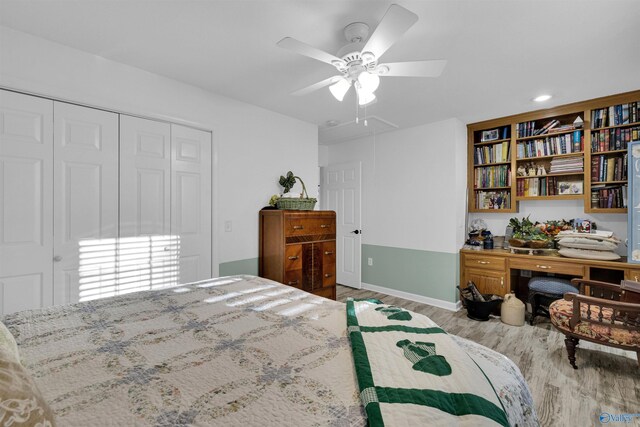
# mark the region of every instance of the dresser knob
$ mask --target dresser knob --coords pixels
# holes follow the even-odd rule
[[[326,224],[321,224],[320,227],[323,228],[328,228],[331,226]]]
[[[298,280],[294,281],[290,281],[286,284],[291,285],[296,285],[298,284]]]
[[[296,256],[289,256],[288,259],[291,260],[296,260],[300,257]]]
[[[328,273],[323,276],[326,278],[328,278],[332,276],[332,275]]]
[[[325,251],[324,254],[327,255],[332,255],[335,253],[332,251]]]
[[[301,225],[294,225],[293,228],[295,230],[302,230],[305,228]]]

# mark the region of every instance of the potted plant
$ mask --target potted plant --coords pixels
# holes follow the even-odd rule
[[[288,171],[286,176],[280,176],[279,183],[284,189],[283,194],[288,193],[296,183],[296,179],[300,181],[303,190],[298,198],[288,197],[280,197],[275,202],[278,209],[309,210],[313,210],[317,201],[315,198],[309,198],[305,185],[301,178],[293,174],[292,171]]]

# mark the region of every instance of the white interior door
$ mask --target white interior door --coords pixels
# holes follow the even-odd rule
[[[171,158],[170,141],[170,124],[130,116],[120,115],[120,237],[160,235],[169,235],[170,231]]]
[[[179,243],[176,237],[171,235],[171,151],[170,124],[124,115],[120,115],[120,235],[117,245],[116,264],[116,285],[118,294],[140,290],[155,289],[173,285],[180,283],[178,263]]]
[[[22,310],[50,306],[53,302],[52,260],[53,254],[53,144],[52,140],[53,114],[53,101],[0,90],[0,316]]]
[[[180,282],[185,283],[210,278],[211,274],[211,139],[211,133],[171,124],[171,146],[172,154],[171,187],[172,200],[171,209],[171,234],[179,237],[180,244],[179,261],[179,272]]]
[[[336,275],[337,283],[356,288],[361,288],[361,162],[353,162],[328,166],[324,168],[322,187],[322,201],[323,209],[335,210],[337,226],[336,233]]]
[[[59,304],[78,302],[81,289],[79,281],[80,254],[78,249],[89,240],[113,238],[118,237],[118,114],[59,102],[54,102],[54,258],[54,303]],[[92,282],[93,274],[84,274],[82,292],[91,293],[99,278]],[[82,253],[82,262],[85,272],[93,266],[91,253]]]

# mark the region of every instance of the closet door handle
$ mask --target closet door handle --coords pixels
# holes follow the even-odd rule
[[[300,257],[296,256],[289,256],[288,259],[291,260],[296,260]]]
[[[301,225],[294,225],[293,228],[295,230],[302,230],[305,228]]]

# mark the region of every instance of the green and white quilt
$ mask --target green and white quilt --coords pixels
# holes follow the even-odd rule
[[[348,300],[347,305],[347,323],[361,399],[365,408],[370,426],[432,425],[487,426],[509,426],[508,420],[501,402],[493,386],[482,370],[464,350],[443,330],[427,317],[404,309],[383,304],[377,300]]]

